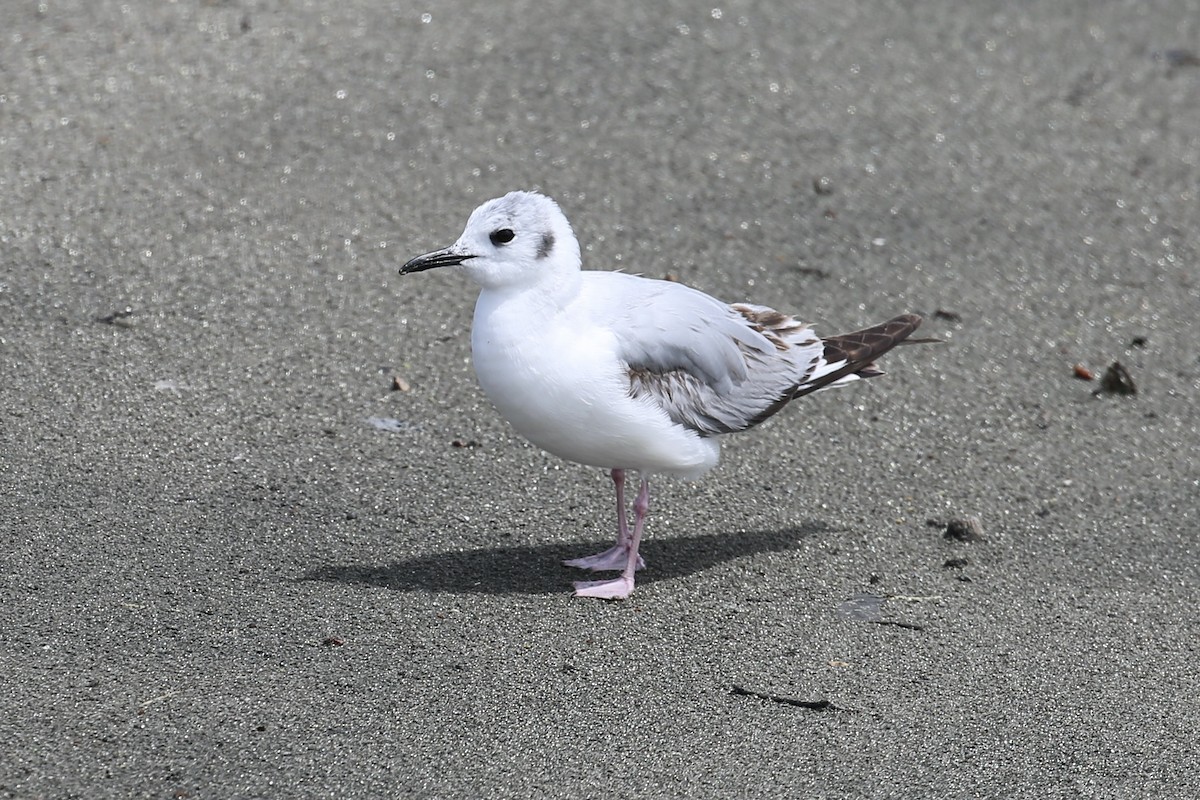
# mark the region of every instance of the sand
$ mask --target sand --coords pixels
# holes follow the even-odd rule
[[[1197,795],[1200,471],[1200,287],[1196,233],[1200,191],[1200,18],[1172,2],[737,5],[465,3],[75,2],[6,5],[0,25],[0,797],[102,797],[1188,797]],[[576,227],[587,267],[667,275],[724,298],[771,304],[834,334],[914,310],[945,344],[894,351],[870,384],[807,398],[759,429],[727,441],[722,466],[699,482],[656,481],[639,588],[627,603],[573,600],[562,558],[589,553],[612,537],[611,486],[603,473],[547,457],[511,432],[476,387],[468,355],[473,285],[449,270],[398,278],[407,257],[453,242],[476,204],[517,187],[553,194]],[[1095,393],[1112,361],[1127,368],[1137,395]],[[946,524],[973,516],[982,539],[945,538]]]

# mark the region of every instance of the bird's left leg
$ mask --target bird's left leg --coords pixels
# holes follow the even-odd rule
[[[643,532],[645,520],[649,505],[648,479],[643,476],[638,495],[634,503],[635,517],[634,529],[629,544],[624,570],[620,576],[614,579],[603,581],[585,581],[575,582],[575,596],[595,597],[605,599],[625,599],[633,592],[636,571],[641,561],[638,551]]]
[[[624,569],[626,562],[631,536],[628,528],[624,495],[625,474],[623,469],[612,469],[611,476],[615,486],[618,524],[618,534],[614,546],[598,554],[574,559],[564,560],[563,565],[597,571]],[[644,563],[639,556],[637,568],[644,568]]]

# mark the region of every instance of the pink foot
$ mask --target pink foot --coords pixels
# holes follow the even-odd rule
[[[591,597],[613,600],[620,600],[627,599],[634,589],[634,582],[632,578],[623,575],[615,579],[600,581],[580,581],[574,583],[575,589],[574,596]]]
[[[567,566],[595,571],[616,570],[623,570],[626,566],[628,554],[628,548],[620,544],[616,544],[604,552],[589,556],[574,559],[564,560],[563,564]],[[645,567],[644,560],[638,555],[636,569],[641,569]]]
[[[630,534],[625,521],[622,491],[624,475],[622,470],[614,469],[612,475],[617,488],[619,524],[619,533],[617,543],[607,551],[596,555],[564,562],[569,565],[597,570],[622,568],[621,576],[608,580],[574,582],[576,596],[614,600],[625,599],[633,592],[635,572],[644,564],[638,552],[649,501],[648,480],[643,476],[639,492],[634,504],[635,516],[634,531]]]

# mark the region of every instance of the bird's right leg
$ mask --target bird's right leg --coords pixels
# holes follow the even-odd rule
[[[635,583],[635,574],[640,558],[638,551],[649,506],[648,479],[643,475],[641,482],[641,487],[634,505],[635,513],[635,524],[626,555],[626,564],[621,575],[614,579],[593,581],[583,581],[575,582],[575,596],[592,597],[613,600],[624,600],[632,593]]]
[[[621,570],[625,568],[632,537],[628,527],[624,491],[625,475],[623,469],[612,469],[611,476],[615,486],[618,524],[618,534],[614,546],[598,554],[564,561],[563,565],[596,571]],[[637,569],[644,568],[644,561],[639,555],[637,561]]]

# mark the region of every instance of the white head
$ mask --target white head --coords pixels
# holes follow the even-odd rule
[[[547,281],[556,282],[579,271],[581,264],[579,246],[568,221],[554,201],[539,193],[516,191],[480,205],[471,215],[461,236],[451,247],[419,256],[407,262],[399,271],[402,275],[443,266],[461,266],[470,277],[486,289],[521,288]]]

